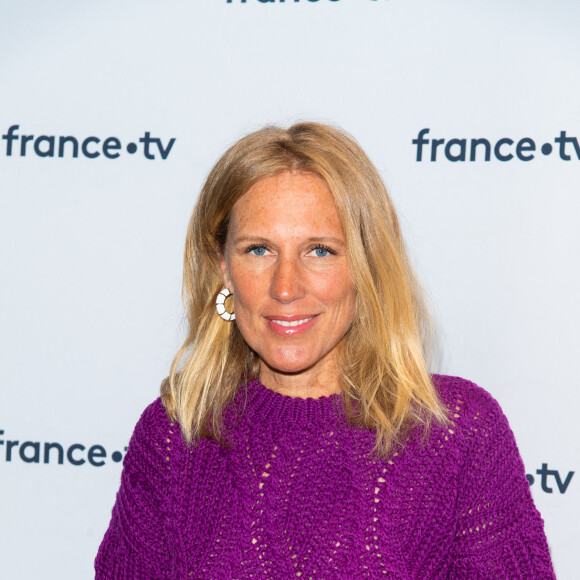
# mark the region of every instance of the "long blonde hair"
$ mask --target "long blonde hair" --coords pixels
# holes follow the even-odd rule
[[[409,426],[423,424],[426,433],[433,420],[445,423],[446,415],[429,375],[426,352],[427,320],[418,284],[408,260],[395,210],[377,170],[356,141],[341,130],[323,124],[310,122],[296,124],[287,129],[269,126],[243,137],[225,152],[211,171],[202,189],[188,227],[184,261],[183,297],[189,325],[188,336],[173,361],[169,376],[162,385],[161,396],[169,417],[179,422],[184,438],[189,442],[201,437],[211,437],[223,443],[223,412],[235,395],[241,383],[258,376],[259,362],[244,340],[235,323],[223,321],[216,313],[215,300],[223,285],[217,251],[223,254],[232,207],[254,184],[265,178],[287,171],[312,172],[324,180],[332,193],[345,232],[349,268],[356,295],[356,310],[354,320],[341,345],[340,374],[343,404],[349,422],[376,430],[376,452],[385,457]]]

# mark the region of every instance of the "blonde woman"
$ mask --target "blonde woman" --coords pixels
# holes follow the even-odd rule
[[[407,258],[395,211],[377,171],[356,142],[340,130],[318,123],[301,123],[286,129],[268,127],[242,138],[225,153],[208,176],[193,213],[187,234],[183,290],[190,331],[163,385],[160,398],[144,411],[131,440],[110,525],[95,561],[97,578],[554,578],[540,514],[534,507],[512,432],[497,402],[485,391],[464,379],[429,374],[425,353],[425,318],[417,284]]]

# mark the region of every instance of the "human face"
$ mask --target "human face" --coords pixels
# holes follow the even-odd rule
[[[237,201],[232,210],[225,251],[220,261],[225,286],[233,293],[236,322],[244,339],[261,359],[260,379],[268,387],[293,396],[318,396],[339,391],[336,360],[337,346],[351,325],[355,307],[355,294],[348,268],[345,236],[332,195],[324,181],[315,174],[285,172],[258,182]]]

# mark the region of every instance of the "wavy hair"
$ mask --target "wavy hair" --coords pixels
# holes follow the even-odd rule
[[[241,384],[259,375],[259,359],[245,342],[235,323],[224,322],[215,312],[215,300],[223,285],[218,253],[224,251],[232,207],[257,182],[285,171],[314,173],[323,179],[332,194],[345,232],[349,268],[356,295],[355,317],[341,344],[339,370],[343,405],[349,422],[377,431],[375,451],[386,457],[412,425],[423,425],[425,436],[433,420],[443,423],[447,421],[445,410],[438,397],[428,370],[429,327],[420,289],[407,257],[395,209],[376,168],[355,140],[343,131],[324,124],[309,122],[296,124],[287,129],[269,126],[245,136],[228,149],[209,173],[194,209],[187,232],[184,262],[183,296],[188,322],[188,336],[173,361],[170,372],[161,389],[162,401],[170,417],[179,423],[184,437],[189,443],[201,437],[211,437],[223,444],[223,414]]]

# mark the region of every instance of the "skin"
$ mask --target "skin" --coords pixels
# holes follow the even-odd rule
[[[352,323],[355,309],[355,294],[348,268],[345,237],[332,195],[323,180],[311,173],[285,172],[258,182],[234,204],[224,254],[219,256],[224,284],[233,293],[236,322],[247,344],[258,354],[260,361],[260,382],[270,389],[287,396],[316,398],[340,392],[336,358],[339,344]]]

